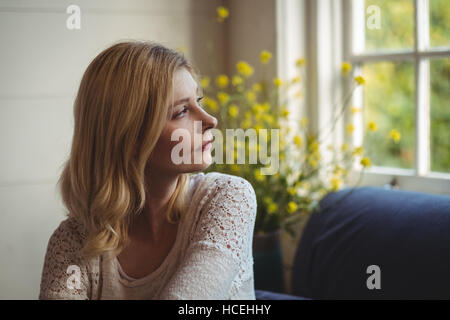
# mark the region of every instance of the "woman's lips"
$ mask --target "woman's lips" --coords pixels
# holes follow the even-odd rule
[[[205,142],[202,146],[202,151],[204,151],[210,149],[212,145],[212,141],[214,140],[212,140]]]

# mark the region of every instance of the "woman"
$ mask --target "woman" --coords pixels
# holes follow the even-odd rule
[[[211,130],[217,126],[217,120],[202,109],[199,103],[198,75],[192,65],[180,54],[153,42],[129,41],[116,44],[100,53],[89,65],[83,76],[74,106],[74,133],[70,157],[66,163],[59,182],[63,201],[68,210],[67,216],[50,237],[44,262],[39,299],[255,299],[253,275],[252,239],[256,212],[256,200],[254,190],[248,181],[239,177],[213,172],[206,174],[202,172],[211,162]],[[185,144],[189,143],[190,159],[201,157],[201,161],[174,162],[172,149],[181,141],[172,141],[172,133],[177,129],[191,136],[199,134],[202,139],[201,149],[192,139],[183,138]]]

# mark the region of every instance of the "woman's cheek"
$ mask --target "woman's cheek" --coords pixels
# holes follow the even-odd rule
[[[180,161],[173,161],[172,156],[179,157],[185,157],[184,152],[185,150],[191,158],[194,148],[193,146],[194,142],[193,143],[194,136],[191,130],[185,127],[177,127],[171,128],[167,131],[169,131],[166,144],[165,144],[168,148],[167,153],[173,164]],[[183,153],[179,152],[179,150],[183,150]],[[174,154],[171,153],[174,152]]]

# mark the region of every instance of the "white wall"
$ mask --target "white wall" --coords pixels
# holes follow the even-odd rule
[[[38,297],[41,272],[48,239],[63,217],[64,209],[56,189],[56,182],[61,170],[61,166],[69,153],[73,129],[73,102],[82,74],[91,60],[102,50],[118,40],[132,38],[158,41],[171,48],[185,47],[187,54],[205,75],[209,72],[204,45],[205,33],[211,31],[219,46],[217,61],[223,64],[222,27],[217,25],[210,31],[204,22],[215,16],[215,9],[221,1],[199,0],[30,0],[0,0],[0,222],[0,299],[34,299]],[[66,26],[66,9],[72,3],[81,7],[81,30],[68,30]]]
[[[225,63],[229,74],[236,74],[236,64],[239,60],[243,60],[255,67],[255,73],[251,76],[250,82],[259,80],[262,75],[260,59],[260,54],[262,50],[269,50],[273,55],[271,62],[267,68],[267,75],[269,80],[274,77],[277,71],[276,26],[276,0],[227,0],[226,3],[230,10],[230,15],[227,23],[225,27],[225,40],[227,51]]]

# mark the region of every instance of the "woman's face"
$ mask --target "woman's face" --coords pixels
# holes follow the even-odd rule
[[[212,163],[211,148],[211,144],[204,146],[205,142],[210,141],[213,139],[210,129],[215,128],[217,124],[217,119],[206,112],[199,104],[199,98],[197,84],[190,73],[185,68],[181,68],[175,72],[174,79],[174,99],[169,107],[169,117],[153,151],[149,163],[150,171],[171,175],[175,174],[192,172],[204,170]]]

